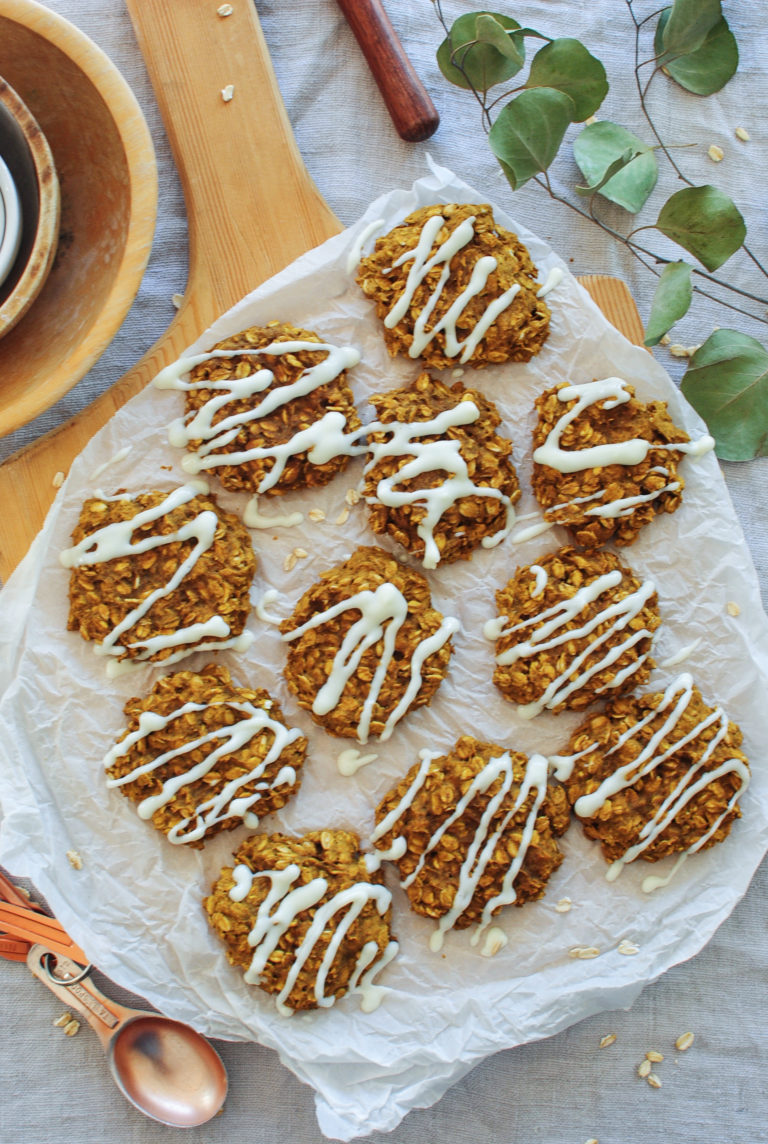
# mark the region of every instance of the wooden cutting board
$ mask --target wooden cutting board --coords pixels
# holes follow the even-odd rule
[[[179,356],[222,312],[307,250],[338,232],[342,226],[319,194],[302,161],[284,108],[254,4],[239,4],[228,18],[218,17],[215,4],[202,6],[197,0],[125,0],[151,78],[183,187],[189,223],[189,277],[182,305],[170,327],[125,376],[77,416],[0,464],[0,501],[7,509],[0,516],[0,577],[4,581],[26,553],[54,497],[56,473],[66,473],[73,458],[122,404],[141,390],[162,367]],[[642,344],[642,323],[626,285],[613,277],[589,276],[580,279],[607,317],[630,339]],[[232,84],[234,97],[225,102],[220,92]]]

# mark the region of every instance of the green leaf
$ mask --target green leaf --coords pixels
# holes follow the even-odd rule
[[[476,34],[479,41],[492,45],[499,53],[517,64],[517,70],[521,69],[525,63],[524,45],[521,39],[519,47],[515,37],[511,36],[497,18],[489,13],[483,13],[476,18]]]
[[[569,38],[561,38],[552,41],[539,50],[533,59],[526,87],[531,88],[545,87],[559,90],[571,98],[575,106],[574,121],[583,121],[597,110],[608,92],[608,82],[603,64],[590,54],[580,41]]]
[[[673,194],[662,207],[655,226],[669,238],[681,246],[696,258],[711,272],[717,270],[742,244],[746,235],[746,227],[743,218],[731,199],[712,185],[686,188]]]
[[[534,175],[546,170],[556,155],[574,112],[573,101],[561,91],[544,87],[524,91],[503,108],[489,132],[489,142],[491,149],[501,164],[513,189],[517,189]]]
[[[661,275],[653,300],[648,324],[645,334],[644,344],[649,347],[655,346],[674,324],[686,314],[690,306],[692,298],[692,267],[686,263],[682,261],[667,265]]]
[[[444,77],[457,86],[469,90],[484,92],[494,85],[505,82],[515,75],[522,68],[525,57],[524,37],[519,32],[520,26],[515,20],[501,14],[485,12],[472,12],[459,17],[452,26],[449,36],[442,42],[437,52],[437,62]],[[496,34],[491,29],[489,18],[507,32],[514,45],[515,51],[513,55],[500,52],[494,43],[482,40],[478,33],[479,19],[481,33],[485,29],[486,36]]]
[[[701,47],[690,53],[674,58],[664,59],[664,68],[671,78],[685,89],[697,95],[708,96],[722,89],[733,76],[738,68],[739,54],[737,42],[723,17],[708,33]],[[670,9],[666,9],[660,17],[655,36],[655,51],[657,56],[664,57],[663,32],[669,17]]]
[[[714,332],[693,356],[681,384],[682,393],[703,418],[716,441],[716,453],[723,460],[740,461],[768,455],[768,351],[754,338],[734,330],[721,329]]]
[[[590,197],[602,189],[611,179],[616,174],[627,166],[637,154],[637,153],[629,147],[620,157],[610,163],[600,179],[592,185],[583,186],[577,185],[573,186],[576,193],[583,197]]]
[[[574,157],[587,182],[593,187],[599,186],[600,193],[632,213],[637,213],[645,203],[656,183],[658,176],[658,166],[654,151],[636,136],[621,126],[606,120],[585,126],[574,142]],[[606,181],[605,177],[613,164],[629,152],[635,156]]]
[[[695,51],[701,47],[710,31],[722,17],[721,0],[674,0],[664,27],[661,40],[665,55],[680,55]]]

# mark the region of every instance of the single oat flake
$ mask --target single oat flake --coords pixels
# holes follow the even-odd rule
[[[78,870],[82,869],[83,863],[82,858],[76,850],[67,850],[66,856],[70,864],[74,869]]]
[[[617,1036],[615,1033],[610,1033],[605,1035],[600,1039],[599,1044],[599,1048],[604,1048],[609,1046],[616,1042]]]
[[[646,1057],[639,1065],[637,1069],[637,1073],[640,1078],[646,1079],[651,1074],[651,1062]]]
[[[227,84],[221,91],[221,97],[224,102],[228,102],[232,100],[234,95],[234,84]]]
[[[627,956],[632,956],[639,953],[639,947],[627,939],[623,939],[617,947],[617,952],[622,955]]]
[[[651,1072],[646,1078],[648,1085],[654,1088],[658,1089],[662,1087],[662,1082],[660,1078],[655,1074]]]
[[[663,1054],[655,1050],[649,1050],[645,1055],[646,1060],[653,1063],[657,1063],[662,1062],[664,1058]]]
[[[741,610],[738,604],[733,601],[729,601],[726,606],[726,610],[730,616],[735,617],[739,615]]]
[[[680,1035],[675,1042],[675,1048],[679,1051],[685,1051],[691,1047],[695,1038],[692,1032],[688,1031]]]
[[[225,3],[220,5],[217,9],[217,13],[220,17],[224,18],[229,16],[233,14],[234,9],[232,3]]]
[[[750,136],[747,130],[743,127],[740,126],[736,128],[734,133],[736,137],[742,141],[749,141]]]
[[[707,154],[713,162],[720,162],[724,157],[724,150],[717,145],[713,144],[708,148]]]
[[[576,959],[589,959],[597,957],[600,955],[600,951],[597,947],[591,946],[578,946],[570,948],[569,952],[569,956]]]
[[[64,1011],[60,1016],[53,1020],[53,1027],[65,1028],[73,1019],[72,1014],[68,1011]]]

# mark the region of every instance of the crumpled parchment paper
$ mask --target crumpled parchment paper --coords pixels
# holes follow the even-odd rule
[[[181,395],[148,388],[117,413],[76,460],[33,547],[0,596],[0,861],[16,875],[31,877],[64,925],[106,975],[210,1036],[261,1041],[315,1091],[318,1121],[324,1134],[343,1140],[394,1127],[411,1108],[428,1106],[485,1055],[551,1034],[599,1010],[629,1006],[646,983],[699,950],[736,905],[768,846],[765,695],[768,676],[768,628],[750,558],[714,455],[682,463],[687,484],[682,508],[655,521],[622,557],[657,585],[663,622],[655,642],[654,690],[683,669],[742,726],[754,775],[727,843],[689,859],[668,886],[646,896],[639,885],[649,866],[639,861],[609,885],[602,856],[574,822],[561,844],[566,855],[543,900],[498,916],[509,944],[491,959],[469,944],[469,931],[450,933],[441,955],[427,948],[434,924],[411,913],[389,870],[400,953],[380,979],[390,989],[378,1010],[365,1015],[351,996],[325,1011],[282,1018],[267,995],[245,985],[205,921],[200,901],[246,830],[216,838],[201,852],[173,846],[136,815],[131,803],[105,786],[102,759],[124,726],[123,702],[148,690],[159,668],[143,668],[110,682],[91,646],[66,630],[68,574],[59,562],[84,498],[94,492],[172,487],[184,482],[179,453],[166,443],[166,426],[181,413]],[[247,654],[221,653],[236,681],[269,688],[311,740],[302,790],[288,808],[263,822],[264,829],[297,832],[339,825],[369,835],[378,798],[410,767],[422,747],[445,750],[464,732],[530,753],[560,751],[579,716],[543,714],[531,722],[521,721],[492,685],[493,646],[482,637],[483,622],[495,614],[494,592],[515,570],[567,541],[553,530],[519,545],[510,537],[499,547],[428,574],[436,607],[462,621],[449,674],[430,706],[406,717],[388,743],[368,745],[378,758],[349,778],[338,773],[337,757],[351,742],[329,738],[296,705],[280,677],[285,651],[275,627],[251,616],[255,640]],[[350,377],[364,420],[373,419],[367,396],[409,382],[419,371],[418,363],[388,358],[373,312],[346,265],[358,235],[376,218],[389,228],[417,206],[439,201],[488,201],[445,169],[434,167],[413,186],[380,197],[357,224],[301,258],[233,308],[191,349],[198,350],[247,326],[276,319],[315,330],[326,341],[357,346],[363,358]],[[658,363],[614,331],[548,245],[495,207],[497,219],[527,242],[543,282],[551,265],[562,265],[566,278],[548,298],[553,314],[550,340],[531,364],[499,366],[462,375],[499,404],[524,492],[519,514],[536,510],[530,488],[530,433],[535,395],[547,386],[618,374],[634,384],[640,397],[666,399],[677,422],[695,436],[705,430]],[[325,490],[261,500],[264,514],[301,509],[303,525],[253,531],[259,566],[252,598],[279,590],[269,611],[282,618],[319,573],[343,559],[360,543],[374,543],[361,502],[338,524],[363,466],[358,459]],[[223,492],[213,476],[211,486],[224,506],[242,513],[247,497]],[[296,546],[310,553],[285,572],[284,561]],[[595,947],[600,955],[587,960],[568,954],[575,947]],[[311,506],[326,512],[322,523],[306,519]],[[183,665],[201,667],[211,656],[198,654]],[[79,871],[65,857],[74,849],[83,859]],[[565,896],[574,903],[567,913],[554,908]],[[623,940],[638,948],[632,956],[618,950]],[[663,664],[693,646],[682,663]]]

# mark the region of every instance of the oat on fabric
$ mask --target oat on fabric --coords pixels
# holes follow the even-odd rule
[[[61,553],[60,560],[70,571],[68,629],[95,643],[97,653],[109,658],[109,669],[119,669],[121,661],[172,663],[197,650],[231,647],[242,651],[251,640],[245,626],[250,607],[249,591],[257,564],[248,531],[238,517],[221,509],[214,498],[187,485],[168,492],[160,491],[87,499],[72,535],[73,546]]]
[[[566,546],[517,571],[496,596],[498,618],[486,624],[485,635],[496,640],[494,682],[505,697],[518,705],[518,714],[529,719],[545,710],[556,713],[566,709],[583,710],[604,694],[615,696],[647,682],[653,664],[650,653],[654,632],[661,623],[655,586],[651,580],[643,581],[611,551],[582,552]]]
[[[397,953],[391,933],[391,896],[379,872],[370,872],[356,833],[331,829],[313,832],[298,838],[279,834],[256,834],[241,844],[234,856],[234,865],[224,867],[204,905],[211,927],[225,944],[228,962],[243,969],[246,981],[275,996],[281,1012],[327,1007],[347,992],[361,992],[365,1009],[374,1008],[379,999],[371,978]]]
[[[182,390],[187,414],[170,427],[169,442],[189,450],[182,465],[189,473],[212,472],[228,490],[277,495],[293,489],[322,487],[346,467],[352,454],[345,440],[361,427],[346,372],[360,360],[353,347],[328,345],[315,332],[273,321],[265,326],[253,326],[221,341],[209,352],[179,361],[161,372],[154,382],[159,388]]]
[[[400,563],[394,556],[375,546],[361,546],[345,562],[326,571],[299,600],[292,615],[279,625],[288,649],[284,677],[298,701],[328,733],[365,742],[372,736],[385,741],[408,711],[430,702],[447,672],[452,652],[452,635],[459,629],[458,621],[433,609],[428,582],[421,573]]]
[[[542,756],[530,756],[463,735],[446,755],[422,750],[421,759],[384,797],[377,808],[373,843],[384,858],[395,862],[413,911],[441,922],[438,933],[479,923],[482,929],[506,905],[521,906],[542,896],[548,881],[563,859],[556,840],[569,826],[569,810],[564,791],[557,783],[548,782],[548,764]]]
[[[686,452],[700,455],[714,447],[710,436],[692,443],[687,433],[673,424],[665,401],[642,402],[635,397],[635,388],[617,377],[575,385],[563,383],[536,398],[538,419],[533,435],[533,490],[547,521],[565,526],[576,544],[592,549],[611,541],[620,547],[634,543],[640,530],[661,513],[672,513],[680,506],[685,482],[678,467]]]
[[[440,369],[460,363],[478,367],[508,361],[527,361],[541,349],[549,333],[550,310],[538,293],[537,271],[525,246],[514,235],[496,224],[489,204],[438,204],[416,210],[385,236],[377,239],[373,253],[361,260],[357,280],[367,297],[374,303],[389,352],[420,359],[429,367]]]
[[[424,372],[409,386],[373,396],[370,400],[376,410],[376,420],[368,434],[369,455],[364,472],[363,493],[367,501],[369,522],[374,532],[389,535],[428,568],[460,559],[469,559],[476,547],[497,545],[510,531],[514,521],[514,506],[521,494],[512,458],[512,443],[495,432],[502,420],[494,404],[477,391],[457,382],[450,386]]]
[[[554,757],[555,770],[564,783],[568,798],[587,836],[600,842],[604,857],[613,864],[614,874],[637,857],[653,862],[673,854],[694,852],[724,841],[740,811],[737,801],[749,782],[748,760],[741,750],[742,733],[721,708],[705,701],[689,673],[682,673],[664,691],[620,697],[608,703],[603,711],[592,715],[573,732],[564,754]]]
[[[127,727],[105,759],[107,784],[137,804],[138,814],[175,843],[200,848],[218,832],[245,825],[255,830],[261,818],[283,807],[298,790],[308,742],[297,729],[286,727],[280,706],[266,690],[237,686],[224,665],[208,664],[200,672],[182,671],[157,679],[148,695],[131,698],[126,704]]]

